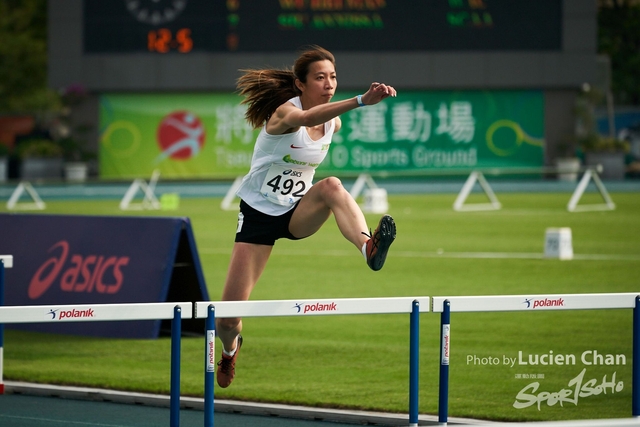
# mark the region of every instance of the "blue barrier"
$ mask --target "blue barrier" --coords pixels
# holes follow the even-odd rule
[[[7,305],[82,304],[151,303],[177,301],[201,301],[209,298],[190,221],[186,218],[52,215],[32,214],[0,214],[0,227],[2,234],[0,241],[0,253],[9,253],[21,261],[6,275],[12,286],[6,288],[5,301]],[[63,325],[54,329],[45,324],[15,326],[19,328],[48,332],[123,338],[157,338],[161,329],[161,320],[133,322],[128,328],[121,328],[117,323],[107,322],[103,324],[85,323]],[[191,320],[183,325],[183,329],[201,334],[204,322]]]
[[[420,305],[419,301],[416,300],[412,302],[412,309],[410,317],[410,377],[409,394],[410,398],[409,407],[409,420],[410,426],[418,426],[419,405],[419,401],[418,397],[419,393],[419,323]]]
[[[205,365],[204,394],[205,398],[204,413],[204,427],[214,427],[214,388],[216,359],[215,348],[216,333],[215,320],[215,308],[211,304],[207,309],[205,343]]]
[[[449,387],[449,374],[450,352],[450,304],[448,300],[445,300],[443,304],[443,310],[441,315],[440,358],[439,387],[439,423],[447,423]]]
[[[181,314],[182,308],[179,306],[175,306],[172,320],[171,339],[171,357],[170,398],[170,427],[178,427],[180,420],[179,414],[180,408],[180,379],[181,375],[180,371],[181,361],[181,341],[182,321]]]
[[[5,273],[5,269],[13,266],[13,255],[0,255],[0,307],[4,306],[4,302],[5,298],[4,293]],[[4,394],[3,368],[4,354],[4,324],[0,323],[0,394]]]
[[[0,394],[4,393],[3,368],[3,364],[4,354],[3,356],[4,348],[4,324],[0,324]],[[5,271],[4,260],[0,258],[0,307],[4,306],[4,289]]]
[[[632,415],[635,417],[640,417],[640,296],[636,296],[635,301],[635,305],[633,311],[633,354],[632,377]]]

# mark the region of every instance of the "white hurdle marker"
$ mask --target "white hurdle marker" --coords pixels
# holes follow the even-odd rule
[[[315,299],[291,300],[239,301],[226,301],[222,302],[210,301],[195,303],[195,318],[206,318],[204,384],[204,427],[214,427],[214,377],[216,361],[215,343],[216,337],[215,318],[244,317],[307,316],[369,314],[389,314],[410,313],[409,398],[409,426],[418,426],[419,333],[419,316],[421,312],[430,312],[430,297],[398,297],[391,298]]]
[[[13,256],[11,255],[0,255],[0,262],[1,260],[4,265],[4,268],[12,268],[13,266]]]

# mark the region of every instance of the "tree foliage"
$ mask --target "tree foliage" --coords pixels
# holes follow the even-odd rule
[[[46,109],[56,103],[56,94],[47,88],[47,5],[46,0],[0,0],[0,68],[0,112],[8,113],[23,112],[32,112]]]
[[[640,3],[636,0],[599,0],[598,9],[598,52],[610,56],[612,71],[612,91],[618,104],[629,105],[640,105],[640,79],[638,75],[640,68]]]

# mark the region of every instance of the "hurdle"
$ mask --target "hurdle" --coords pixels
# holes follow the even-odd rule
[[[512,311],[531,312],[535,306],[536,311],[559,310],[618,309],[633,309],[633,351],[632,374],[632,414],[634,418],[640,415],[640,293],[595,293],[591,294],[526,295],[484,296],[466,296],[432,297],[432,312],[441,314],[441,320],[440,329],[441,333],[439,399],[438,416],[440,425],[447,425],[448,411],[449,378],[450,334],[451,327],[450,312],[499,312]],[[547,304],[546,301],[555,301],[563,303],[553,303]]]
[[[239,206],[232,204],[236,197],[236,191],[239,189],[243,179],[243,176],[237,176],[222,200],[220,206],[222,210],[228,211],[237,210]]]
[[[4,306],[4,290],[5,272],[5,268],[13,268],[13,255],[0,255],[0,307]],[[0,322],[0,395],[4,393],[3,368],[3,359],[4,337],[4,324]]]
[[[46,204],[42,200],[37,192],[31,183],[27,181],[22,181],[16,188],[7,202],[7,210],[24,209],[42,210],[46,209]],[[33,202],[31,203],[27,203],[19,204],[20,197],[25,192],[32,198]]]
[[[180,395],[180,375],[181,323],[182,319],[191,319],[193,315],[193,304],[189,302],[170,302],[166,303],[97,304],[77,305],[8,306],[0,306],[0,324],[15,323],[50,323],[63,322],[158,320],[172,319],[171,346],[170,406],[170,427],[179,427]]]
[[[215,325],[215,318],[244,317],[310,316],[327,315],[385,314],[410,314],[410,358],[409,391],[409,426],[418,426],[419,328],[419,313],[430,311],[430,297],[396,297],[394,298],[352,298],[338,299],[292,300],[236,301],[214,302],[210,301],[196,302],[194,318],[206,318],[205,345],[204,356],[205,360],[204,373],[205,377],[204,404],[204,426],[214,427],[214,378],[216,362],[215,343],[216,336]]]
[[[543,167],[541,168],[495,168],[483,170],[473,170],[468,177],[460,191],[453,205],[453,209],[458,212],[473,211],[501,210],[502,206],[489,183],[484,175],[493,175],[497,176],[509,174],[558,174],[569,172],[573,172],[561,167]],[[567,205],[567,212],[581,212],[607,210],[615,210],[616,206],[598,175],[602,172],[602,165],[581,167],[574,172],[584,172],[583,176],[574,191]],[[604,203],[579,205],[578,204],[589,184],[592,180],[603,199]],[[489,203],[478,203],[464,204],[474,188],[476,181],[489,199]]]
[[[144,179],[135,179],[130,186],[123,197],[119,205],[120,210],[141,210],[145,209],[156,210],[162,208],[160,203],[155,195],[155,188],[160,176],[160,172],[157,168],[153,172],[148,184]],[[143,191],[143,200],[137,204],[132,203],[139,189]]]

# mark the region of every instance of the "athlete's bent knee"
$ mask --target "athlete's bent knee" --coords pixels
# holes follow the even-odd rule
[[[329,177],[320,181],[318,184],[321,184],[323,190],[328,192],[333,193],[336,191],[340,191],[344,190],[344,188],[342,184],[340,179],[336,177]]]

